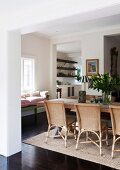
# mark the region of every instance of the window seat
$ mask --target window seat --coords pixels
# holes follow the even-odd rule
[[[33,93],[31,96],[27,94],[25,97],[25,95],[23,96],[22,94],[21,99],[21,113],[22,117],[25,116],[31,115],[32,114],[36,114],[42,112],[44,112],[45,111],[43,103],[42,105],[39,104],[45,102],[43,101],[48,99],[48,91],[44,91],[40,92],[37,91],[37,93]]]

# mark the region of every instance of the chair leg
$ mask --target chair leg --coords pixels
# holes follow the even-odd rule
[[[108,146],[109,145],[108,142],[108,128],[106,128],[106,145]]]
[[[88,136],[89,132],[86,132],[86,141],[88,141]]]
[[[99,137],[100,143],[100,157],[102,154],[102,135],[100,131],[100,139]]]
[[[80,136],[80,132],[79,130],[78,135],[76,145],[76,151],[78,149],[78,145]]]
[[[65,136],[65,147],[67,147],[67,139],[68,129],[66,127]]]
[[[76,121],[74,124],[74,135],[75,141],[77,139],[76,132]]]
[[[48,128],[47,134],[45,142],[46,144],[49,136],[50,129],[51,127],[49,123]]]
[[[114,134],[113,138],[112,151],[111,156],[113,159],[114,154],[113,156],[114,152],[115,142],[115,136]]]

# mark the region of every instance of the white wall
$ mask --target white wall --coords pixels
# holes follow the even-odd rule
[[[46,38],[42,37],[39,37],[31,33],[31,34],[22,35],[21,42],[21,47],[22,55],[31,55],[35,57],[35,89],[38,90],[49,90],[50,92],[50,40]]]
[[[1,96],[0,98],[1,108],[0,129],[0,154],[5,156],[9,156],[16,153],[17,152],[21,151],[21,122],[20,101],[20,66],[21,42],[21,38],[20,33],[7,32],[7,31],[0,30],[0,73],[1,81],[0,92]]]
[[[15,33],[16,32],[9,32],[8,37],[8,44],[7,42],[8,48],[7,52],[8,60],[8,83],[7,81],[8,89],[8,98],[7,96],[8,104],[8,108],[7,106],[8,112],[8,118],[7,116],[8,124],[8,155],[11,155],[17,152],[21,151],[21,97],[20,99],[21,93],[21,86],[20,81],[21,83],[20,76],[21,62],[20,58],[21,50],[21,36],[19,32]]]
[[[101,34],[97,33],[91,33],[93,34],[88,34],[83,36],[82,39],[82,71],[83,75],[86,75],[86,59],[99,59],[99,73],[104,73],[104,60],[103,49],[104,51],[103,46],[103,36]],[[102,94],[92,89],[86,89],[86,93],[88,94],[92,94],[97,95]]]
[[[6,54],[7,50],[6,51],[7,47],[7,33],[4,31],[0,29],[0,38],[1,36],[0,41],[0,75],[2,82],[0,86],[0,93],[2,97],[0,97],[0,102],[2,107],[1,108],[0,128],[0,137],[1,141],[0,148],[0,154],[6,156],[7,154],[7,117],[8,115],[7,110],[8,112],[7,108],[8,104],[7,103],[7,52]]]
[[[51,95],[50,93],[50,98],[56,98],[56,79],[57,71],[56,66],[57,68],[57,61],[56,63],[57,57],[56,45],[51,44],[50,59],[50,89]]]
[[[80,52],[75,52],[77,53],[72,52],[74,53],[68,53],[68,56],[71,58],[69,59],[73,58],[71,59],[77,62],[77,64],[76,62],[75,67],[82,67],[82,57]],[[79,84],[78,80],[77,83]],[[81,72],[82,74],[82,69]]]

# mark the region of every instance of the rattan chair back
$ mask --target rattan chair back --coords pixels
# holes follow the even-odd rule
[[[110,111],[112,124],[113,135],[120,135],[120,106],[115,106],[111,105],[110,107]]]
[[[84,129],[92,131],[101,131],[101,127],[100,114],[100,105],[98,104],[92,104],[82,103],[78,103],[80,104],[75,104],[77,119],[78,124],[79,128],[80,129]]]
[[[47,115],[48,123],[49,124],[57,126],[66,126],[66,120],[65,111],[64,102],[60,101],[62,102],[48,101],[46,101],[44,102]]]

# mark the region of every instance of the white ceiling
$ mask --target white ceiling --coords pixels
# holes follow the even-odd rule
[[[102,8],[117,4],[119,4],[120,2],[119,0],[84,0],[85,1],[81,0],[0,0],[0,13],[3,14],[8,13],[6,14],[11,15],[12,14],[17,15],[17,13],[21,13],[21,15],[25,15],[28,11],[32,13],[36,12],[34,11],[40,9],[41,7],[46,8],[46,14],[47,12],[47,7],[57,9],[61,9],[62,6],[63,10],[76,11],[78,14],[78,8],[80,13],[91,11],[93,10]]]
[[[81,32],[81,33],[86,32],[97,31],[95,30],[103,29],[107,27],[114,27],[119,25],[120,27],[120,14],[116,15],[105,17],[94,19],[87,20],[81,21],[81,18],[77,16],[73,16],[68,18],[62,19],[60,19],[56,21],[52,21],[46,24],[40,26],[37,32],[40,35],[45,35],[49,37],[50,38],[52,38],[56,36],[66,35],[67,34]]]
[[[0,20],[1,26],[5,26],[8,30],[19,29],[22,34],[34,32],[38,35],[46,36],[50,38],[54,38],[58,36],[63,36],[67,34],[71,34],[79,32],[89,32],[100,29],[113,26],[120,26],[120,0],[65,0],[0,0]],[[58,50],[69,53],[72,52],[79,52],[81,47],[80,41],[75,43],[71,43],[58,46]]]
[[[1,14],[12,15],[10,14],[18,15],[16,14],[20,12],[22,15],[22,12],[25,12],[36,7],[38,5],[40,5],[47,2],[48,1],[50,0],[0,0],[0,12]]]
[[[10,29],[20,29],[23,33],[34,32],[38,32],[47,36],[52,37],[58,35],[74,32],[90,30],[96,27],[100,27],[112,24],[114,25],[119,24],[120,4],[120,0],[83,0],[29,0],[0,0],[0,18],[1,24],[3,23],[4,25]]]
[[[0,0],[0,20],[1,26],[5,26],[8,30],[19,29],[22,34],[33,32],[36,32],[37,35],[42,35],[46,36],[50,38],[54,38],[58,36],[62,36],[68,34],[77,33],[89,32],[101,29],[108,27],[120,27],[120,0],[65,0]],[[81,46],[79,41],[79,44],[72,44],[62,46],[57,47],[61,50],[65,52],[65,47],[68,52],[72,51],[80,51],[79,47]],[[73,45],[74,49],[72,49],[72,45]]]

